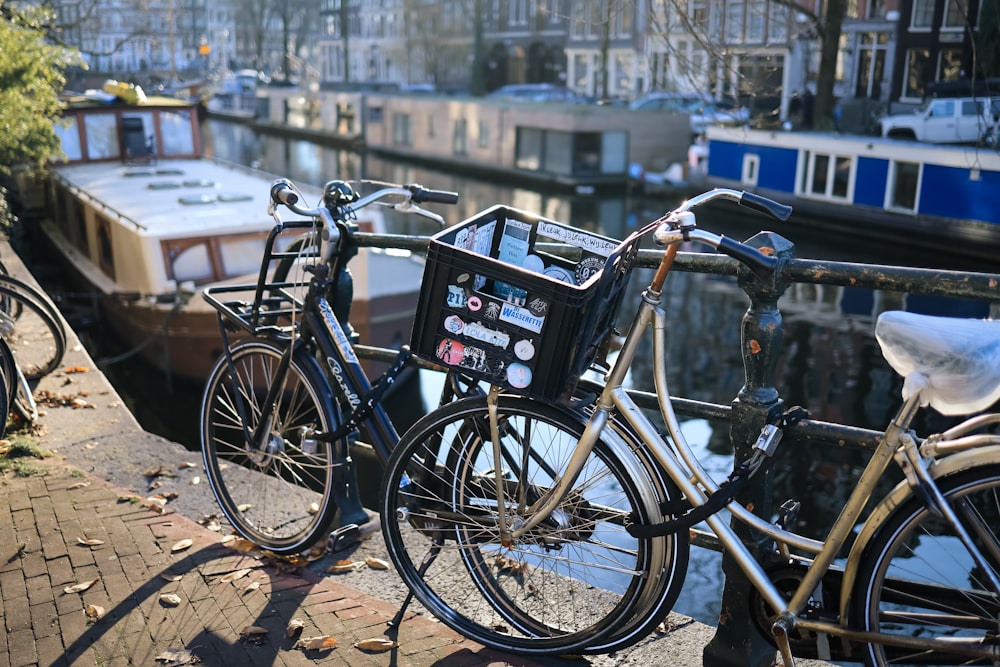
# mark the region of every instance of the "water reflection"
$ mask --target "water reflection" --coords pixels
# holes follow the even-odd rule
[[[775,368],[775,383],[787,405],[803,405],[815,419],[882,430],[899,404],[901,383],[882,358],[872,335],[875,317],[888,308],[957,316],[984,317],[990,314],[990,303],[833,286],[800,284],[790,287],[779,303],[784,319],[784,350]],[[317,186],[332,178],[370,178],[402,183],[416,181],[433,188],[455,190],[461,194],[459,206],[439,211],[455,223],[498,202],[621,239],[636,227],[679,202],[638,200],[627,197],[582,197],[543,193],[350,151],[325,148],[315,144],[256,133],[243,125],[209,120],[205,129],[207,153]],[[728,405],[744,384],[739,325],[749,302],[733,278],[678,272],[671,274],[665,287],[665,306],[671,317],[665,335],[670,362],[667,373],[672,395]],[[853,486],[868,454],[855,448],[799,443],[782,449],[781,462],[773,472],[776,503],[793,497],[803,503],[799,528],[808,535],[820,536],[833,521],[833,513]],[[714,209],[698,214],[701,226],[738,238],[749,238],[763,225],[794,241],[796,257],[881,264],[996,272],[992,265],[880,243],[863,242],[833,232],[818,232],[790,223],[774,223],[752,213]],[[717,555],[695,549],[688,585],[676,608],[703,621],[716,622],[720,584]],[[732,467],[726,425],[693,420],[687,427],[721,481]],[[630,376],[633,386],[649,390],[652,386],[651,341],[646,340]],[[649,281],[649,272],[643,269],[634,274],[626,304],[635,304],[640,289]],[[945,420],[932,412],[917,429],[923,432],[945,428]],[[630,312],[624,312],[621,326],[627,325]]]

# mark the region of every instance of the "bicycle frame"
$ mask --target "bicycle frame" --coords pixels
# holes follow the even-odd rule
[[[938,640],[855,631],[843,624],[800,617],[848,538],[887,467],[895,457],[910,479],[897,487],[896,496],[914,492],[924,497],[930,508],[944,516],[958,534],[976,564],[991,574],[992,569],[936,486],[926,464],[937,453],[948,453],[957,466],[983,461],[983,450],[953,453],[1000,442],[1000,436],[961,436],[979,426],[1000,420],[996,415],[970,419],[943,435],[948,443],[932,443],[922,449],[908,428],[920,405],[919,393],[905,402],[889,426],[824,542],[810,539],[768,522],[734,501],[725,506],[734,518],[776,541],[778,553],[787,556],[789,547],[815,555],[790,601],[785,599],[728,522],[717,512],[706,519],[707,524],[769,606],[779,612],[772,630],[787,665],[794,664],[788,637],[795,628],[871,643],[880,643],[920,650],[942,649]],[[666,377],[666,315],[660,306],[663,283],[679,247],[674,243],[667,250],[651,285],[647,288],[619,355],[606,377],[606,384],[594,407],[593,413],[563,476],[525,513],[530,519],[506,529],[508,538],[516,541],[540,524],[560,503],[603,430],[612,419],[625,422],[694,507],[702,506],[720,488],[702,468],[684,436],[670,401]],[[623,382],[643,336],[652,327],[654,331],[654,378],[659,408],[673,445],[665,441],[653,423],[623,389]],[[841,619],[846,618],[845,610],[854,579],[857,558],[878,525],[868,529],[871,518],[853,547],[843,581]],[[997,659],[992,647],[947,645],[951,654]],[[1000,582],[992,573],[989,581],[1000,596]],[[987,456],[1000,457],[1000,448],[993,447]]]

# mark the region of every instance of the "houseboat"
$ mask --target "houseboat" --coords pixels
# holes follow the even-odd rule
[[[124,342],[140,351],[146,360],[176,377],[204,381],[222,351],[216,312],[201,297],[202,288],[215,283],[255,283],[266,239],[275,222],[267,213],[271,175],[203,157],[195,105],[170,98],[138,97],[126,101],[120,95],[88,94],[66,100],[62,123],[57,127],[66,160],[51,167],[46,208],[37,221],[44,237],[79,281],[75,289],[90,289],[99,303],[101,320]],[[351,264],[355,291],[353,323],[365,343],[388,347],[408,340],[422,269],[419,258],[364,248]],[[361,227],[381,231],[385,223],[376,206],[358,212]],[[315,202],[319,189],[302,188]]]
[[[707,131],[708,147],[707,180],[713,185],[746,189],[791,204],[797,209],[790,223],[831,228],[892,242],[922,246],[995,260],[1000,254],[1000,154],[996,149],[973,146],[944,146],[876,137],[712,127]]]

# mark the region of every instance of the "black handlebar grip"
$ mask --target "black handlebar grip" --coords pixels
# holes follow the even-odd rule
[[[743,192],[739,204],[769,215],[777,220],[786,221],[790,216],[793,210],[791,206],[785,205],[762,196],[748,192]]]
[[[410,184],[405,187],[410,190],[412,201],[416,203],[431,203],[454,204],[458,203],[459,197],[457,192],[434,190],[430,190],[416,184]]]
[[[753,247],[726,237],[722,236],[717,249],[738,260],[750,268],[758,276],[765,277],[774,273],[778,263],[777,258],[765,254]]]
[[[274,182],[271,187],[270,194],[272,201],[288,205],[294,205],[298,203],[299,197],[291,183],[286,179],[279,179]]]

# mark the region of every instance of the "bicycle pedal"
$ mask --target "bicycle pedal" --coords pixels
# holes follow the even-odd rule
[[[343,549],[361,541],[361,530],[358,524],[351,523],[337,528],[330,533],[328,540],[327,551],[332,553]]]

